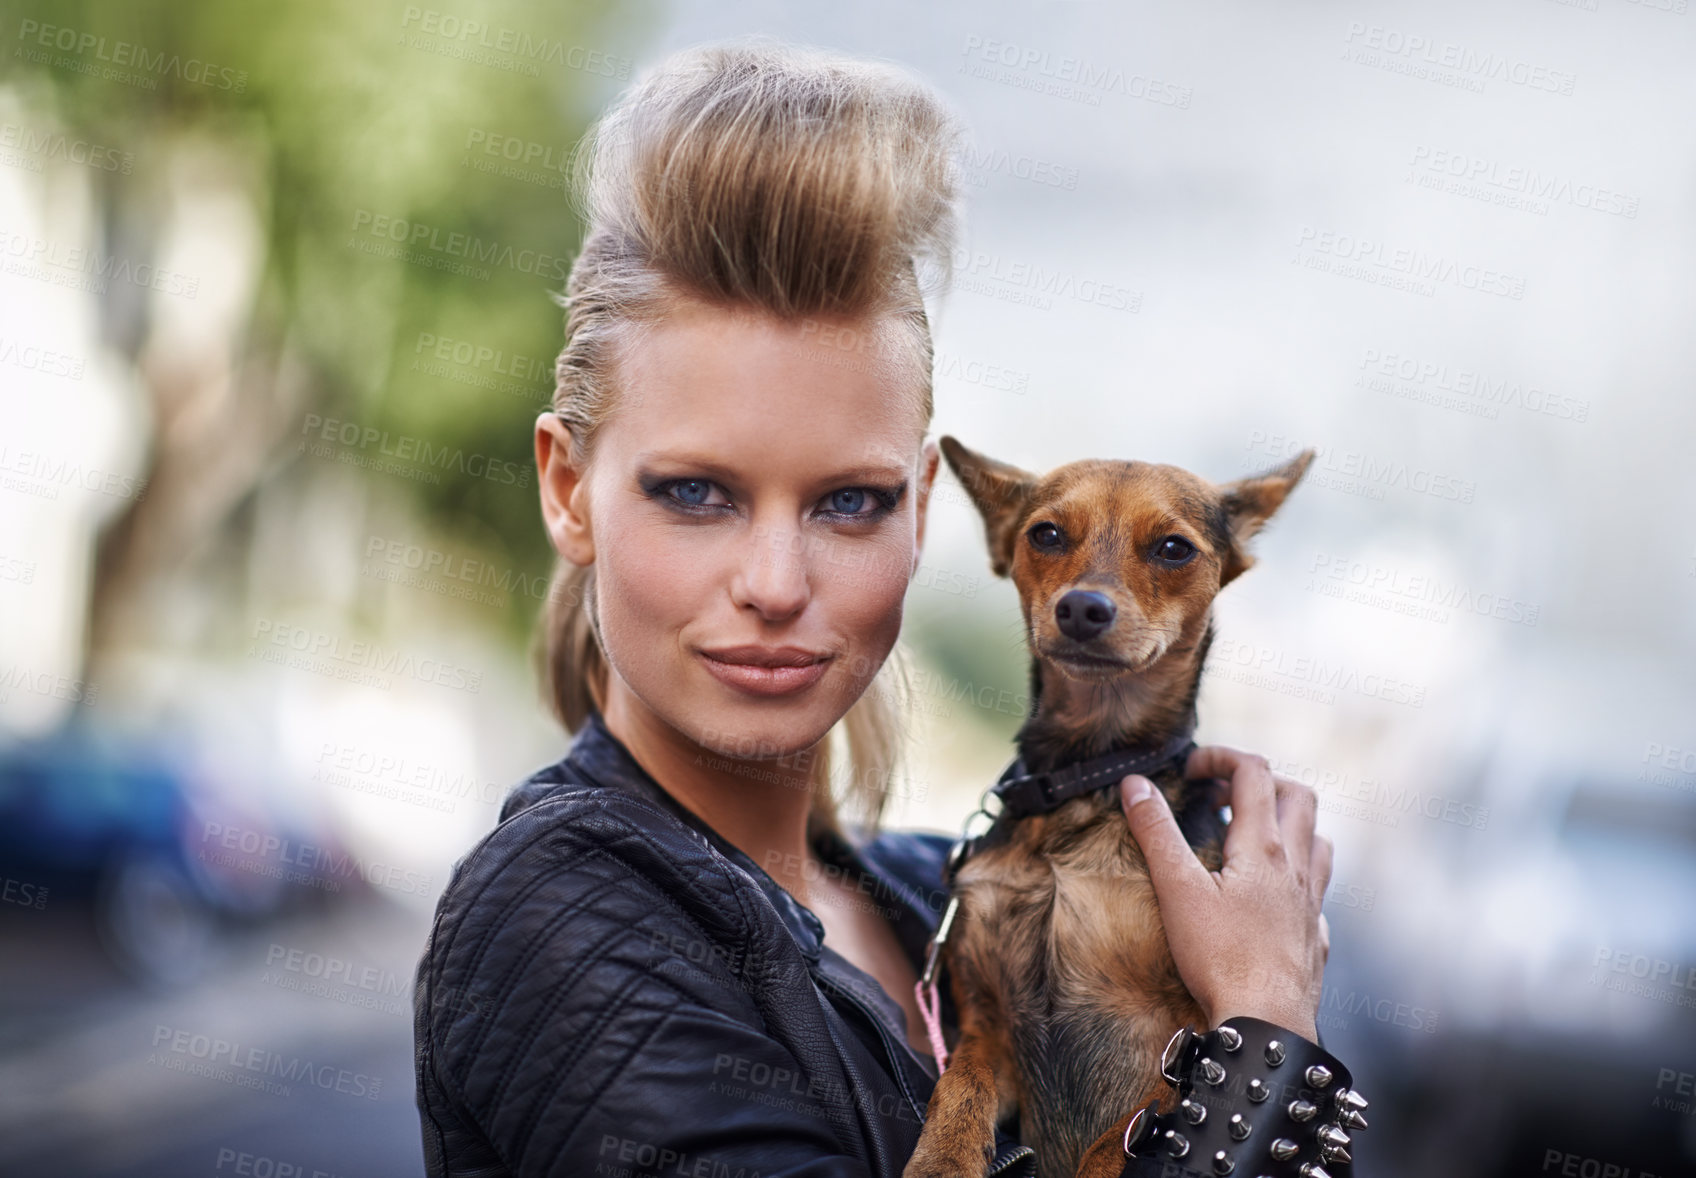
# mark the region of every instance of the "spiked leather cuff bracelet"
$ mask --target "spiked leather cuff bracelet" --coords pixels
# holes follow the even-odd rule
[[[1350,1134],[1366,1127],[1365,1098],[1353,1091],[1350,1070],[1322,1047],[1268,1021],[1244,1016],[1226,1019],[1219,1027],[1199,1035],[1188,1025],[1174,1036],[1161,1056],[1162,1076],[1176,1089],[1176,1104],[1160,1114],[1154,1100],[1131,1119],[1125,1137],[1126,1164],[1122,1178],[1147,1171],[1145,1158],[1163,1161],[1162,1172],[1247,1178],[1353,1178]]]

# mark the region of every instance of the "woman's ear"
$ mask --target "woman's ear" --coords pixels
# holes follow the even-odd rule
[[[589,525],[587,485],[583,471],[574,468],[570,461],[572,437],[570,427],[556,414],[549,409],[538,416],[535,429],[535,446],[541,509],[546,529],[555,549],[563,558],[579,566],[591,564],[594,559],[594,549]]]
[[[916,569],[923,545],[931,493],[939,464],[940,453],[936,440],[927,438],[921,448],[915,492],[916,529],[914,553],[914,564]]]

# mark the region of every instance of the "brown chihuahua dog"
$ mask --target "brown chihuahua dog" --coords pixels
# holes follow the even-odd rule
[[[1002,783],[1026,773],[1028,807],[1003,811],[962,861],[950,859],[957,909],[940,948],[958,1017],[960,1037],[930,1101],[926,1127],[905,1176],[982,1175],[993,1152],[995,1127],[1018,1110],[1021,1140],[1036,1152],[1041,1178],[1116,1178],[1125,1162],[1122,1140],[1131,1116],[1164,1089],[1159,1066],[1162,1049],[1186,1022],[1207,1030],[1204,1013],[1180,979],[1168,946],[1144,858],[1123,815],[1117,788],[1125,764],[1151,778],[1170,804],[1187,839],[1210,871],[1221,867],[1224,827],[1211,785],[1182,777],[1216,593],[1253,564],[1246,547],[1307,470],[1313,451],[1261,475],[1218,486],[1174,466],[1118,461],[1080,461],[1040,477],[973,452],[949,436],[940,448],[983,517],[993,571],[1017,586],[1031,658],[1031,713],[1016,736],[1020,757]],[[1064,769],[1120,750],[1132,759],[1095,761],[1099,769],[1069,778]]]

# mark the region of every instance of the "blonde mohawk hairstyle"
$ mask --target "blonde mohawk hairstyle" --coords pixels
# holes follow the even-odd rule
[[[588,462],[597,430],[616,404],[616,362],[621,351],[685,300],[768,313],[784,319],[890,316],[897,324],[927,426],[932,414],[932,346],[923,295],[947,287],[957,229],[959,121],[926,85],[891,64],[842,57],[811,48],[760,40],[685,49],[662,62],[613,103],[585,138],[574,158],[576,208],[587,229],[560,301],[566,310],[565,345],[557,360],[553,410],[571,427],[573,464]],[[607,667],[596,634],[593,565],[578,567],[560,559],[553,575],[538,644],[551,708],[568,730],[575,731],[604,700]],[[898,650],[839,724],[848,755],[847,794],[873,831],[880,820],[904,731],[904,682]],[[838,827],[828,740],[814,762],[812,825]]]

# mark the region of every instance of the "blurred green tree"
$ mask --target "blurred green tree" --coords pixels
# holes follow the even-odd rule
[[[582,229],[567,199],[570,153],[599,107],[629,80],[633,63],[613,47],[628,38],[629,9],[611,30],[605,0],[544,5],[507,0],[452,0],[454,8],[300,0],[256,6],[200,0],[25,0],[8,6],[4,81],[34,115],[88,141],[111,145],[134,159],[127,171],[90,170],[100,251],[156,266],[172,234],[216,234],[218,223],[194,224],[214,186],[250,208],[257,239],[243,306],[225,335],[199,355],[159,329],[156,292],[115,281],[98,298],[103,339],[138,372],[153,424],[143,476],[148,488],[98,538],[85,677],[99,679],[108,654],[145,636],[168,584],[198,568],[245,569],[253,502],[263,491],[301,504],[324,467],[300,446],[333,420],[380,440],[340,446],[371,458],[402,451],[413,466],[440,469],[440,481],[358,470],[412,500],[436,541],[545,579],[552,555],[537,521],[530,424],[549,397],[562,317],[548,294],[561,290]],[[534,609],[513,608],[497,615],[511,639],[528,633]]]

